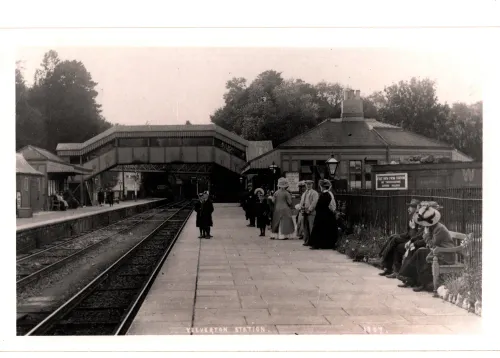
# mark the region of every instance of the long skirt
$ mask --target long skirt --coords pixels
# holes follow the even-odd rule
[[[295,237],[295,222],[292,216],[282,215],[278,220],[277,226],[275,225],[273,220],[273,229],[271,234],[271,238],[280,240],[289,239]],[[278,229],[276,233],[276,229]]]

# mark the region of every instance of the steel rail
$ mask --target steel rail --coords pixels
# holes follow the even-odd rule
[[[126,228],[120,230],[105,237],[99,241],[81,249],[59,260],[16,281],[16,286],[18,289],[23,287],[32,282],[41,276],[41,275],[46,274],[60,267],[65,263],[75,258],[100,245],[105,243],[115,236],[127,231],[138,226],[146,221],[150,218],[158,214],[159,213],[155,213],[150,215],[146,218],[142,220],[138,221],[134,223],[130,226]],[[168,210],[169,208],[168,203],[163,210]],[[174,206],[177,204],[171,204],[170,206]]]
[[[180,208],[149,234],[147,235],[135,245],[92,281],[58,308],[29,331],[25,336],[42,335],[56,323],[75,308],[86,298],[104,281],[114,272],[146,242],[164,228],[172,218],[191,204],[190,201]],[[189,218],[192,212],[192,209],[187,217]],[[125,318],[131,317],[128,313]]]

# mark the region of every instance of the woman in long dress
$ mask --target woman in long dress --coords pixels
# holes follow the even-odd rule
[[[321,193],[316,206],[316,214],[313,225],[309,242],[312,250],[323,249],[334,249],[336,244],[338,231],[336,220],[336,213],[335,215],[336,205],[335,200],[332,192],[330,191],[331,187],[330,181],[325,179],[320,181],[319,185],[321,189]]]
[[[278,183],[278,190],[274,193],[273,200],[274,205],[272,222],[271,233],[271,239],[286,240],[294,236],[295,226],[292,217],[292,196],[286,189],[288,186],[288,181],[284,178],[279,178]]]

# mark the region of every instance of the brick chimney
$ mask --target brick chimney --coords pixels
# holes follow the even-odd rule
[[[344,100],[342,101],[341,110],[342,108],[341,116],[342,120],[360,120],[364,119],[363,104],[360,94],[360,90],[355,91],[347,88],[344,92]]]

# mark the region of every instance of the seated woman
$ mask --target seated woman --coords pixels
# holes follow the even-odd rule
[[[436,209],[428,205],[424,205],[415,214],[414,219],[415,223],[425,227],[423,238],[427,244],[426,247],[419,248],[404,264],[400,272],[400,274],[406,278],[406,283],[398,287],[409,287],[416,284],[418,287],[413,289],[416,293],[425,290],[432,292],[433,288],[432,283],[432,268],[431,264],[427,259],[432,249],[436,247],[449,248],[454,247],[455,245],[447,228],[440,222],[441,216],[440,212]],[[448,254],[444,253],[439,255],[439,261],[445,264],[453,264],[454,260],[454,254]]]
[[[384,271],[378,275],[390,277],[391,278],[395,278],[402,264],[398,258],[403,256],[405,252],[405,245],[411,238],[422,234],[423,229],[421,229],[414,223],[413,218],[414,214],[416,211],[420,201],[416,199],[412,199],[410,203],[408,203],[408,209],[409,221],[406,233],[391,235],[381,250],[379,255],[382,260],[382,264]]]
[[[316,214],[313,225],[309,242],[310,248],[314,250],[321,249],[334,249],[336,244],[338,234],[338,230],[336,222],[336,213],[335,215],[336,206],[335,199],[332,192],[330,191],[331,187],[331,182],[325,179],[324,180],[320,180],[319,185],[322,190],[315,208]]]
[[[59,202],[62,203],[61,211],[62,210],[64,211],[67,210],[69,206],[67,202],[63,198],[62,193],[55,193],[54,195]]]

